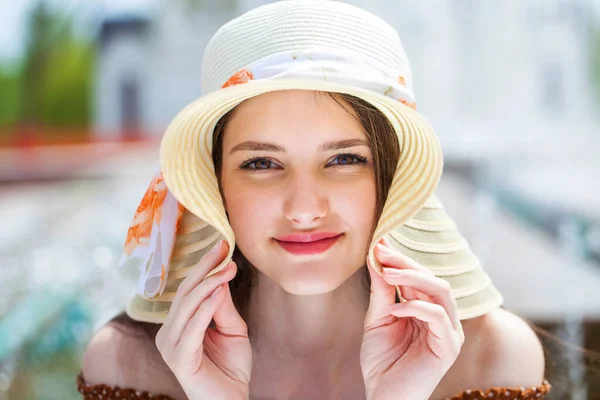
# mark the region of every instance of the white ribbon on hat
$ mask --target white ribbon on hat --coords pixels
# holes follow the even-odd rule
[[[270,55],[256,61],[236,73],[222,86],[222,91],[230,86],[264,80],[282,80],[291,79],[314,80],[324,80],[360,88],[385,95],[412,108],[416,107],[413,92],[407,78],[401,72],[389,67],[378,61],[348,50],[324,48],[299,51],[288,51]],[[130,259],[140,258],[139,277],[136,293],[149,299],[163,294],[169,272],[171,256],[175,242],[176,235],[184,209],[167,188],[159,170],[155,175],[134,217],[133,223],[129,229],[124,252],[120,261],[120,266],[127,265]]]
[[[330,48],[316,48],[299,51],[289,51],[272,54],[250,64],[232,76],[222,87],[253,81],[294,79],[311,80],[324,80],[365,89],[391,98],[415,109],[415,97],[409,80],[402,72],[364,55],[350,50]]]

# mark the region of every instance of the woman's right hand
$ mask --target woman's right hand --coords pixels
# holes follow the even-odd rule
[[[234,306],[228,283],[236,275],[237,267],[231,260],[224,269],[216,274],[204,279],[207,274],[224,259],[227,253],[228,242],[221,241],[208,253],[202,259],[180,285],[165,321],[156,336],[155,343],[165,362],[173,372],[186,394],[191,400],[218,399],[249,399],[249,387],[252,362],[252,352],[249,340],[247,325]],[[212,318],[215,322],[216,329],[208,328]]]

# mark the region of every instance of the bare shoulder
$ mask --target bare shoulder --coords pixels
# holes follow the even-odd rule
[[[440,383],[432,398],[443,398],[455,395],[466,389],[479,389],[484,390],[494,387],[502,387],[513,388],[538,386],[544,381],[545,365],[544,350],[535,332],[528,323],[518,316],[502,308],[498,308],[480,317],[463,322],[465,341],[460,354],[457,360]]]
[[[465,334],[469,336],[466,350],[466,354],[476,366],[472,375],[488,386],[517,387],[523,386],[527,387],[540,385],[544,379],[545,365],[544,351],[539,339],[528,323],[518,316],[502,308],[498,308],[482,317],[471,328],[466,324]]]
[[[187,399],[175,377],[164,362],[153,341],[139,332],[134,332],[131,328],[125,329],[114,323],[108,323],[93,335],[87,346],[82,358],[82,372],[86,382],[91,385],[103,384],[107,386],[134,389],[140,391],[146,391],[154,395],[159,394],[168,395],[177,399]]]

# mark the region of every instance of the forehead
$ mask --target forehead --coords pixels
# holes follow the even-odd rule
[[[352,107],[341,99],[342,105],[327,93],[303,90],[288,90],[265,93],[247,100],[236,107],[228,123],[224,140],[232,144],[239,141],[252,139],[257,140],[261,139],[281,142],[300,138],[306,140],[316,139],[327,140],[339,140],[355,138],[365,139],[366,135]]]

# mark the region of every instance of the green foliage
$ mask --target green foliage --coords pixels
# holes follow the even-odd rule
[[[25,53],[15,72],[0,69],[0,129],[20,123],[58,127],[84,127],[90,123],[93,82],[93,68],[95,56],[95,48],[93,43],[84,42],[73,34],[71,15],[58,15],[46,7],[44,2],[40,1],[28,17]]]
[[[39,119],[44,125],[57,126],[84,126],[89,123],[91,114],[92,84],[92,74],[94,58],[94,52],[90,45],[71,41],[63,46],[58,48],[49,56],[44,75],[45,79],[41,82],[42,88],[41,93]]]
[[[4,68],[0,70],[0,129],[8,127],[12,125],[17,121],[19,113],[19,107],[21,96],[21,81],[22,77],[20,71]]]

